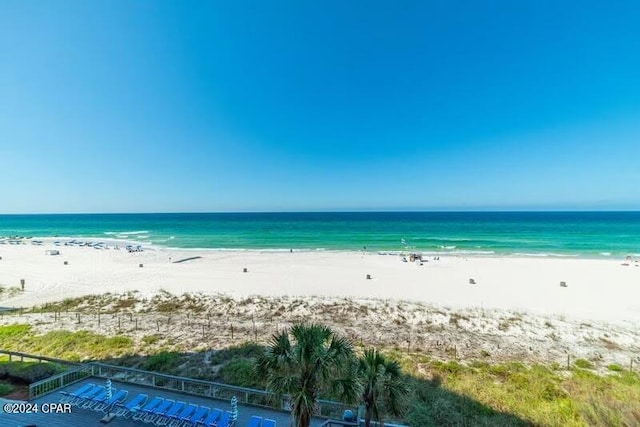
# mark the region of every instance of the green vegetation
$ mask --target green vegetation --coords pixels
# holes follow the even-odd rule
[[[0,327],[0,341],[4,346],[5,341],[12,340],[27,334],[30,330],[30,325],[17,324],[13,325],[4,326]]]
[[[259,357],[264,354],[264,347],[253,343],[246,343],[241,345],[219,350],[214,352],[209,359],[210,365],[218,365],[232,360],[236,360],[239,358],[248,359],[252,360]]]
[[[594,367],[593,363],[590,362],[590,361],[583,359],[577,359],[575,362],[575,366],[582,369],[593,369]]]
[[[263,379],[257,376],[255,372],[255,362],[244,358],[237,359],[233,359],[221,367],[219,371],[220,378],[222,382],[250,388],[266,389],[266,385]]]
[[[142,366],[141,369],[151,371],[169,374],[172,374],[180,363],[180,357],[178,353],[163,351],[154,355],[147,357]]]
[[[11,393],[15,390],[15,387],[12,385],[4,382],[0,382],[0,396],[5,396]]]
[[[163,337],[159,334],[155,334],[151,335],[143,336],[142,340],[142,344],[149,346],[158,343],[162,338]]]
[[[583,369],[564,370],[560,371],[541,365],[526,366],[520,363],[504,363],[500,364],[474,363],[468,366],[455,362],[432,362],[421,366],[426,375],[414,375],[410,380],[410,387],[413,391],[412,402],[404,418],[412,425],[428,426],[453,425],[486,426],[519,425],[569,426],[623,426],[640,425],[640,375],[626,372],[601,376]]]
[[[7,350],[16,351],[48,356],[75,361],[94,359],[102,359],[120,356],[132,351],[133,341],[129,338],[120,336],[108,337],[85,331],[72,332],[64,331],[52,331],[42,335],[37,335],[32,332],[30,325],[13,325],[0,327],[0,348]]]
[[[364,351],[363,355],[358,361],[357,375],[362,385],[361,400],[365,408],[365,427],[370,427],[372,418],[382,422],[384,413],[390,413],[397,416],[401,414],[409,390],[405,380],[402,375],[400,365],[395,361],[389,360],[373,347]]]
[[[403,421],[413,426],[429,427],[444,426],[484,426],[488,427],[501,426],[526,426],[533,425],[513,415],[502,413],[466,396],[447,389],[440,381],[439,376],[431,380],[412,378],[407,382],[412,392],[411,403],[406,413]]]
[[[18,383],[29,384],[39,381],[64,371],[65,368],[56,364],[50,363],[30,362],[9,361],[5,362],[0,362],[0,378],[7,379]]]

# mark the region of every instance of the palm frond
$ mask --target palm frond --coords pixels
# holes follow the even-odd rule
[[[354,401],[360,393],[360,385],[357,379],[357,365],[353,364],[353,352],[351,344],[348,340],[337,337],[329,327],[315,324],[295,324],[289,330],[273,336],[264,355],[259,358],[256,369],[257,373],[267,379],[268,388],[278,395],[287,394],[291,396],[292,412],[298,426],[307,427],[312,417],[318,396],[328,388],[338,390],[341,397],[348,401]]]
[[[362,394],[363,390],[358,373],[358,365],[352,362],[339,371],[338,375],[333,377],[330,382],[329,387],[330,390],[333,395],[338,397],[339,400],[346,403],[355,403]]]
[[[367,417],[373,417],[379,422],[384,412],[389,412],[393,414],[398,414],[405,402],[405,399],[408,393],[408,388],[402,378],[400,366],[396,361],[387,359],[384,355],[373,348],[369,348],[364,351],[363,356],[359,359],[358,366],[360,378],[362,385],[362,401],[366,408]]]

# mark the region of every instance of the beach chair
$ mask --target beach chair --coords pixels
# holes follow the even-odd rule
[[[216,425],[216,422],[222,413],[221,409],[214,408],[203,421],[198,422],[198,425],[202,425],[206,427],[211,427]]]
[[[184,424],[188,422],[193,414],[197,410],[198,406],[194,404],[190,404],[184,408],[180,413],[173,417],[169,424],[169,427],[179,427]]]
[[[85,393],[77,397],[74,401],[70,402],[71,404],[76,406],[80,406],[86,402],[88,400],[90,400],[97,396],[105,390],[104,386],[96,386],[89,390]]]
[[[128,390],[119,390],[114,393],[112,397],[108,400],[98,404],[93,407],[94,410],[103,412],[105,413],[118,403],[124,401],[128,394]]]
[[[227,412],[224,412],[219,420],[215,425],[215,427],[229,427],[230,425],[231,414],[229,411],[225,411]]]
[[[89,398],[80,404],[78,406],[84,409],[89,409],[106,399],[107,395],[107,393],[106,389],[104,389],[99,393]]]
[[[198,409],[189,420],[185,425],[189,425],[193,427],[197,426],[206,416],[207,414],[210,410],[208,407],[202,406],[198,408]]]
[[[90,384],[85,384],[82,386],[71,392],[61,391],[60,393],[64,396],[60,398],[60,403],[69,403],[69,401],[73,399],[79,395],[96,386],[94,384],[88,383]]]
[[[117,406],[121,406],[115,411],[115,416],[121,416],[127,418],[131,417],[135,412],[139,411],[146,402],[149,397],[145,394],[139,394],[130,401],[123,405],[118,403]]]
[[[276,427],[276,421],[274,420],[268,419],[264,419],[262,423],[262,427]]]
[[[100,385],[98,388],[98,392],[89,397],[85,397],[84,401],[78,404],[79,407],[86,409],[90,408],[97,403],[107,398],[107,390],[105,386]]]
[[[158,426],[162,426],[166,425],[186,406],[186,402],[177,401],[179,402],[174,403],[172,407],[162,416],[154,423]]]
[[[247,427],[261,427],[262,419],[262,417],[256,416],[252,416],[250,419]]]
[[[68,403],[75,405],[78,403],[83,401],[83,397],[86,396],[91,395],[91,393],[95,390],[99,390],[99,386],[92,384],[91,383],[91,387],[85,390],[80,393],[77,393],[74,397],[70,399]]]
[[[149,414],[143,419],[144,422],[149,423],[153,423],[159,420],[175,403],[175,400],[167,399],[159,405]]]
[[[164,399],[159,397],[156,397],[153,399],[145,405],[142,409],[133,415],[132,419],[135,420],[139,420],[141,419],[152,412],[156,407],[164,401]]]

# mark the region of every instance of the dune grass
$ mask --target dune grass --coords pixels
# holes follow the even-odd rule
[[[483,362],[464,364],[453,361],[447,362],[433,361],[425,363],[414,363],[414,389],[417,393],[407,416],[412,425],[507,425],[496,415],[508,413],[531,425],[558,426],[623,426],[640,425],[640,375],[626,371],[617,371],[607,375],[598,375],[586,369],[575,367],[568,370],[541,365],[526,366],[517,362],[494,364]],[[445,404],[437,398],[445,390],[470,398],[472,403]],[[437,388],[425,386],[427,378],[438,384]],[[420,365],[424,374],[415,374],[415,367]],[[404,360],[404,366],[411,365],[411,361]],[[450,424],[446,420],[460,420]],[[512,425],[513,420],[509,420],[508,425]],[[479,408],[475,403],[482,404]]]
[[[73,361],[78,361],[94,359],[104,359],[124,355],[133,351],[133,342],[131,338],[120,336],[109,337],[85,331],[70,332],[66,331],[53,331],[40,335],[34,333],[29,325],[16,324],[0,327],[0,348],[7,350],[17,351],[53,357]]]
[[[11,298],[21,292],[21,288],[16,286],[8,286],[0,284],[0,300]]]

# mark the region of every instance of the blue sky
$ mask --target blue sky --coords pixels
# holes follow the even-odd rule
[[[595,2],[510,1],[332,1],[316,2],[282,1],[173,2],[159,1],[4,1],[0,5],[0,212],[263,211],[393,209],[640,209],[640,6],[637,1]]]

